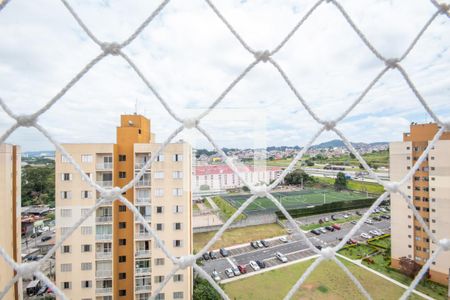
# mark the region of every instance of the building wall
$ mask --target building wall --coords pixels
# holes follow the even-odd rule
[[[20,192],[21,188],[21,170],[20,147],[7,144],[0,144],[0,204],[3,211],[0,220],[0,227],[1,233],[0,246],[17,262],[21,263],[21,238],[20,215],[20,207],[21,197]],[[7,263],[2,259],[0,259],[0,287],[4,287],[16,274]],[[21,279],[20,281],[11,288],[3,299],[9,300],[18,299],[22,299],[22,288]]]

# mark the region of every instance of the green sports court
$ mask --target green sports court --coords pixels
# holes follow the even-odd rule
[[[327,203],[351,200],[367,199],[367,194],[358,192],[348,191],[337,191],[330,189],[319,189],[307,188],[301,191],[283,192],[275,192],[271,193],[274,197],[280,201],[283,206],[287,209],[304,208],[304,207],[321,205]],[[245,213],[248,214],[252,214],[277,211],[278,209],[270,199],[266,198],[258,198],[246,208]],[[237,195],[233,196],[227,195],[222,195],[220,196],[236,208],[239,208],[251,195]]]

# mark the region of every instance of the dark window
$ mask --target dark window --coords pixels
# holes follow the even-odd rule
[[[119,178],[123,178],[122,179],[126,178],[126,172],[119,172]]]
[[[126,273],[119,273],[119,279],[121,280],[126,279]]]
[[[120,205],[119,208],[120,213],[121,212],[125,212],[126,210],[126,206],[124,205]]]
[[[119,296],[126,296],[126,290],[119,290]]]
[[[119,229],[123,229],[126,228],[126,222],[119,222]]]
[[[157,223],[156,226],[156,228],[158,231],[162,231],[163,229],[163,224],[161,223]]]
[[[126,245],[126,239],[119,239],[119,245],[123,246]]]
[[[119,263],[126,262],[126,256],[119,256]]]
[[[126,161],[126,155],[119,155],[118,160],[122,162],[122,161]]]
[[[138,132],[140,135],[142,133],[141,129],[139,129]]]
[[[156,212],[159,213],[163,213],[163,207],[161,206],[157,206],[156,208]]]

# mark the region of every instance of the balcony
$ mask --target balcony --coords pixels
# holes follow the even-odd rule
[[[112,234],[96,234],[96,240],[99,241],[111,241],[112,239]]]
[[[136,285],[136,293],[146,292],[150,292],[151,290],[151,285]]]
[[[96,252],[96,259],[111,259],[112,257],[112,252],[110,251],[108,252]]]
[[[113,182],[111,181],[97,181],[96,183],[100,186],[106,188],[112,188],[113,186]]]
[[[146,162],[138,162],[136,163],[135,164],[135,170],[138,171],[139,171],[145,166]],[[149,171],[149,168],[147,168],[146,171]]]
[[[99,223],[111,223],[112,221],[112,216],[97,216],[96,218],[96,222]]]
[[[97,270],[95,274],[96,274],[96,278],[97,277],[105,278],[112,277],[112,270]]]
[[[135,239],[138,240],[147,240],[152,238],[150,234],[146,232],[139,232],[135,233]]]
[[[96,288],[96,293],[97,295],[102,294],[102,295],[107,294],[112,294],[112,287],[107,287],[109,288]]]
[[[135,257],[138,258],[147,257],[151,256],[151,251],[149,250],[137,250],[135,254]]]
[[[142,204],[146,205],[150,204],[150,197],[139,197],[135,199],[135,204]]]
[[[145,220],[145,221],[150,222],[151,220],[151,215],[143,215],[143,216]],[[139,220],[138,216],[135,216],[135,221],[139,222]]]
[[[96,164],[96,167],[97,171],[111,171],[113,167],[113,164],[111,163],[100,163]]]
[[[151,268],[150,267],[147,267],[143,268],[136,268],[135,271],[136,274],[146,274],[151,272]]]
[[[150,188],[150,180],[140,180],[136,183],[135,187],[138,188]]]

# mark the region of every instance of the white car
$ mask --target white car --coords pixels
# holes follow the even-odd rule
[[[241,275],[241,273],[238,268],[239,267],[234,267],[232,270],[235,276],[237,276]]]
[[[378,209],[382,212],[386,212],[388,211],[384,208],[383,208]]]
[[[235,276],[233,270],[230,268],[229,268],[225,270],[225,273],[228,278],[231,278]]]
[[[373,237],[371,236],[366,233],[361,233],[361,235],[360,236],[365,239],[369,239]]]
[[[263,244],[259,241],[256,241],[257,244],[259,248],[264,248]]]
[[[288,241],[286,237],[280,237],[279,240],[284,243],[287,243]]]
[[[344,214],[343,216],[346,220],[347,218],[348,220],[349,216],[348,214]]]
[[[322,227],[323,228],[318,228],[319,231],[323,233],[327,233],[327,230],[326,229]]]
[[[373,221],[370,219],[368,219],[364,222],[367,224],[373,224]]]
[[[278,258],[281,262],[286,263],[288,260],[286,256],[279,252],[276,252],[275,254],[276,258]]]
[[[250,261],[249,264],[254,271],[256,271],[260,270],[260,268],[256,262],[254,261]]]
[[[211,276],[216,282],[220,281],[221,278],[220,277],[218,272],[214,270],[211,274]]]
[[[378,230],[373,230],[369,231],[370,234],[374,236],[381,236],[381,233],[378,232]]]

